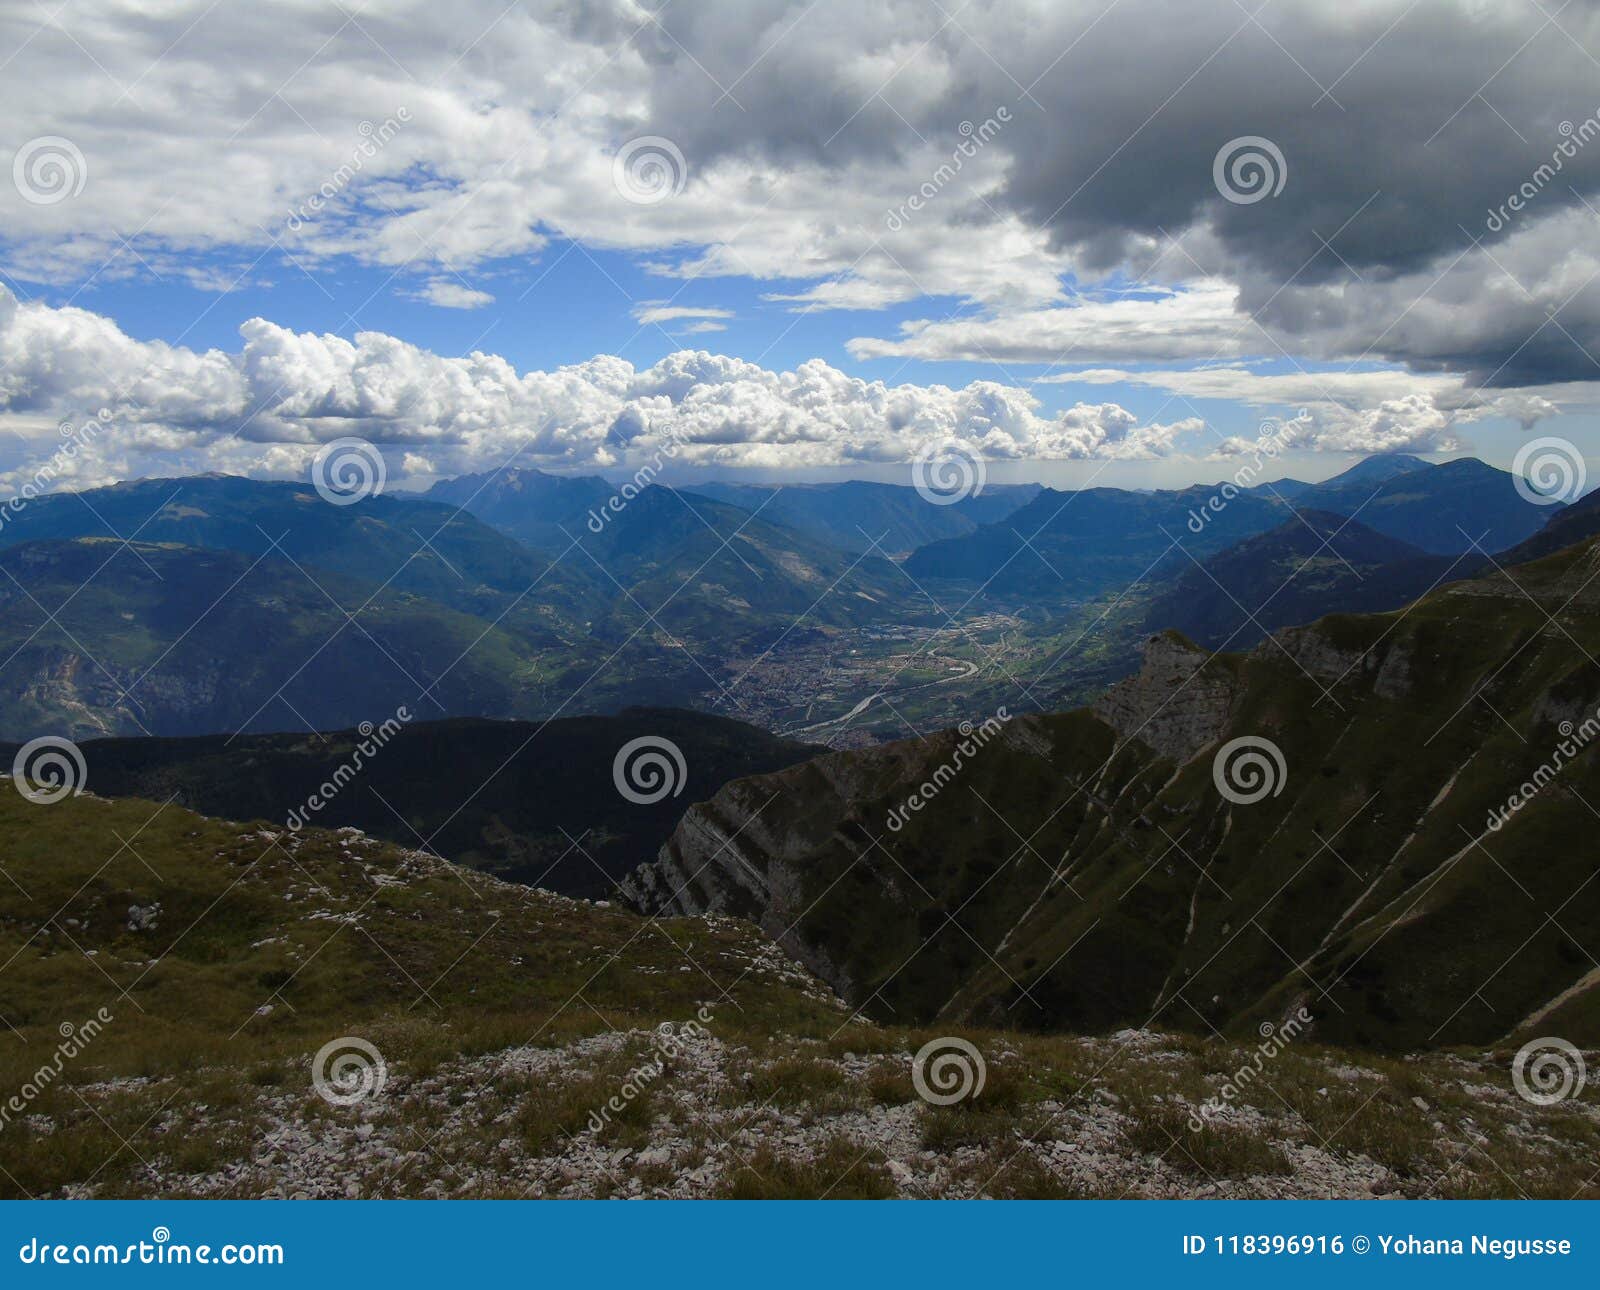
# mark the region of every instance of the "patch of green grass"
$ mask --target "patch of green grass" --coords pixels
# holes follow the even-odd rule
[[[1062,1167],[1056,1165],[1040,1153],[1025,1145],[1002,1147],[983,1156],[974,1164],[956,1172],[958,1182],[971,1184],[976,1194],[997,1199],[1048,1200],[1115,1199],[1117,1194],[1100,1192],[1079,1183]]]
[[[1440,1155],[1439,1136],[1433,1126],[1436,1112],[1419,1109],[1401,1089],[1429,1088],[1412,1078],[1398,1088],[1391,1080],[1381,1079],[1356,1083],[1325,1080],[1317,1090],[1298,1084],[1284,1084],[1281,1095],[1309,1128],[1308,1140],[1326,1150],[1347,1155],[1363,1155],[1387,1168],[1401,1180],[1430,1177],[1444,1168],[1448,1160]],[[1428,1093],[1437,1100],[1438,1094],[1430,1088]]]
[[[748,1080],[742,1081],[743,1097],[762,1106],[770,1105],[783,1108],[805,1107],[820,1113],[834,1114],[862,1105],[862,1090],[858,1085],[848,1080],[842,1068],[827,1060],[817,1058],[791,1057],[751,1067]]]
[[[874,1103],[887,1106],[903,1105],[914,1100],[916,1095],[908,1065],[902,1062],[877,1062],[869,1070],[863,1083],[866,1096]]]
[[[881,1153],[861,1147],[849,1139],[841,1137],[830,1140],[813,1159],[781,1154],[763,1146],[724,1183],[719,1193],[721,1198],[742,1200],[791,1199],[871,1200],[893,1198],[898,1193],[882,1162]]]
[[[1002,1111],[961,1110],[963,1103],[947,1107],[928,1107],[922,1113],[920,1120],[920,1141],[925,1149],[941,1152],[950,1152],[966,1146],[989,1146],[1012,1137],[1016,1121],[1011,1115]]]
[[[502,1094],[515,1105],[511,1120],[524,1147],[536,1155],[558,1150],[581,1133],[592,1132],[597,1140],[612,1145],[638,1145],[646,1135],[655,1113],[656,1103],[652,1083],[661,1077],[648,1067],[629,1068],[619,1062],[604,1062],[598,1070],[574,1076],[531,1076],[516,1081]]]
[[[1122,1135],[1133,1150],[1155,1156],[1181,1172],[1212,1179],[1240,1178],[1288,1173],[1292,1165],[1280,1149],[1250,1130],[1201,1119],[1199,1129],[1192,1127],[1192,1109],[1179,1104],[1144,1103],[1132,1107]]]

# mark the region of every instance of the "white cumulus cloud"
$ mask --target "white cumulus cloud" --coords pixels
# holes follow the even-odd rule
[[[786,468],[908,461],[928,442],[960,438],[997,459],[1028,460],[1158,456],[1202,426],[1196,417],[1149,425],[1115,402],[1084,403],[1053,413],[1028,389],[987,380],[956,387],[865,380],[813,359],[785,372],[705,351],[681,350],[644,369],[608,354],[553,370],[518,371],[502,356],[479,352],[448,358],[378,331],[344,337],[294,331],[258,317],[243,324],[238,351],[202,351],[130,338],[109,320],[86,310],[20,302],[0,286],[0,423],[26,444],[50,418],[106,412],[107,424],[90,457],[104,478],[192,469],[226,469],[268,474],[297,473],[321,443],[352,434],[389,447],[400,470],[409,462],[446,473],[495,467],[516,453],[523,462],[594,468],[624,465],[672,445],[682,463]]]

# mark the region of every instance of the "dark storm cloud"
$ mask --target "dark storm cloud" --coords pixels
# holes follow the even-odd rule
[[[704,163],[728,154],[843,164],[896,157],[1010,104],[1014,120],[994,142],[1012,161],[998,204],[1045,228],[1088,274],[1156,266],[1155,279],[1217,275],[1239,284],[1241,308],[1314,351],[1364,351],[1429,367],[1458,367],[1500,384],[1590,378],[1600,374],[1600,302],[1582,280],[1600,267],[1600,226],[1584,202],[1600,203],[1600,122],[1600,6],[1447,2],[1254,4],[1185,0],[1128,0],[1114,5],[757,5],[669,7],[660,20],[673,39],[652,91],[653,119]],[[1224,201],[1212,178],[1217,151],[1237,136],[1265,136],[1282,154],[1288,171],[1281,193],[1250,204]],[[1429,286],[1451,309],[1414,308]]]

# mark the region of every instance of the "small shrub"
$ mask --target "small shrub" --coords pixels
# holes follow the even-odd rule
[[[1292,1165],[1276,1146],[1247,1130],[1202,1120],[1200,1130],[1191,1128],[1189,1108],[1174,1104],[1144,1104],[1135,1109],[1123,1135],[1134,1150],[1156,1156],[1179,1171],[1209,1178],[1238,1178],[1288,1173]]]
[[[755,1200],[764,1199],[817,1199],[850,1200],[890,1199],[898,1193],[882,1164],[882,1158],[875,1151],[865,1150],[847,1138],[835,1138],[826,1144],[820,1154],[809,1160],[779,1155],[764,1146],[724,1183],[720,1193],[723,1199]]]

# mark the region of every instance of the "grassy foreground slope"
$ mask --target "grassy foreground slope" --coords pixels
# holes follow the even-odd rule
[[[1320,1048],[1304,1036],[1285,1046],[1236,1097],[1224,1093],[1230,1075],[1255,1059],[1254,1046],[1150,1032],[1067,1039],[963,1027],[985,1068],[981,1089],[950,1107],[925,1103],[912,1083],[912,1054],[938,1033],[878,1026],[853,1016],[750,925],[730,918],[653,920],[516,886],[346,831],[288,834],[204,818],[144,801],[80,797],[39,805],[0,781],[0,1092],[0,1196],[1055,1196],[1594,1195],[1600,1119],[1595,1094],[1543,1108],[1512,1094],[1506,1053],[1396,1061]],[[356,1064],[350,1081],[325,1057],[318,1091],[318,1057],[329,1044]]]

